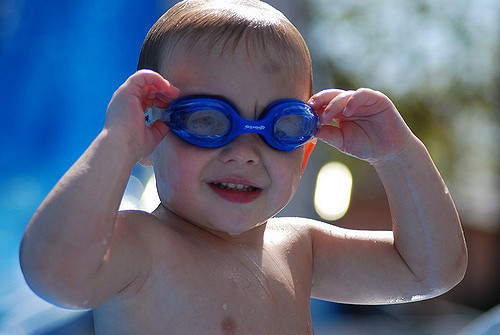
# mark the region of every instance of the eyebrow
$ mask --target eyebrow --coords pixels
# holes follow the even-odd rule
[[[207,98],[218,99],[223,101],[227,103],[234,109],[236,113],[242,117],[241,113],[241,109],[230,99],[222,95],[200,94],[188,94],[178,98],[185,98],[189,97],[190,99]],[[269,103],[261,108],[257,108],[260,106],[254,105],[253,118],[249,121],[255,121],[260,119],[264,115],[263,113],[269,106],[275,102],[284,99],[288,98],[280,98],[273,100]]]

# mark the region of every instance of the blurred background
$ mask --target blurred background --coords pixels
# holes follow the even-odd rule
[[[429,301],[389,306],[360,306],[310,301],[316,334],[500,334],[500,201],[499,182],[500,2],[493,0],[420,0],[408,1],[386,0],[276,0],[269,2],[285,13],[303,34],[310,47],[314,63],[316,91],[329,87],[348,89],[367,87],[382,91],[392,99],[415,134],[424,141],[449,188],[462,219],[469,250],[469,267],[464,280],[447,294]],[[62,310],[44,302],[31,292],[24,282],[18,263],[18,249],[24,229],[40,203],[61,176],[83,152],[102,128],[106,107],[114,91],[135,69],[142,41],[151,25],[174,1],[115,0],[103,1],[45,1],[1,0],[0,5],[0,280],[0,334],[93,334],[91,313]],[[384,190],[376,174],[368,164],[343,155],[320,143],[314,153],[297,194],[279,216],[298,215],[321,219],[339,226],[358,229],[390,229],[390,215]],[[136,166],[121,207],[151,210],[157,203],[151,169]],[[333,185],[325,188],[316,188],[318,177],[321,185]]]

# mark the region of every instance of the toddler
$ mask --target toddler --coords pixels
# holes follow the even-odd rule
[[[368,89],[349,90],[327,89],[313,95],[311,61],[307,46],[296,28],[277,10],[258,0],[185,0],[175,5],[154,24],[143,43],[138,69],[117,90],[109,103],[103,130],[69,171],[63,176],[35,213],[24,235],[20,253],[21,266],[29,286],[46,301],[68,308],[93,309],[97,334],[313,334],[309,305],[311,297],[350,304],[385,304],[430,298],[448,291],[462,279],[466,266],[466,249],[457,212],[448,191],[423,144],[411,132],[390,100],[382,93]],[[392,216],[393,231],[361,231],[345,229],[306,218],[273,218],[292,199],[317,138],[341,151],[372,164],[386,188]],[[117,210],[132,169],[137,162],[153,165],[161,205],[151,213]]]

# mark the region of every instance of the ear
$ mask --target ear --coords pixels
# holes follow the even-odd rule
[[[139,164],[145,167],[151,166],[152,162],[152,160],[151,155],[150,155],[146,157],[141,159],[140,161],[139,159]]]
[[[304,146],[305,148],[303,156],[302,165],[301,175],[303,174],[308,163],[309,158],[317,142],[317,138],[313,138],[313,139],[307,142]]]

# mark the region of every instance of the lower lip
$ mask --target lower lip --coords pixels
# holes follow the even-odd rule
[[[260,189],[253,191],[242,191],[232,190],[220,188],[212,184],[209,184],[212,190],[219,196],[225,200],[234,203],[249,203],[253,201],[260,196],[262,190]]]

